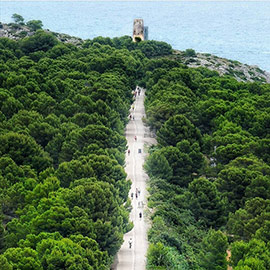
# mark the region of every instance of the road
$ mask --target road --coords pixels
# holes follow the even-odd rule
[[[115,266],[113,269],[122,270],[146,270],[146,256],[148,245],[147,237],[148,223],[145,214],[147,192],[146,191],[146,182],[148,178],[143,169],[143,165],[146,155],[144,147],[155,143],[155,139],[149,136],[150,134],[149,129],[143,125],[142,117],[145,115],[144,104],[145,90],[141,89],[140,95],[137,95],[130,112],[133,119],[130,120],[126,128],[126,138],[128,142],[128,149],[131,151],[126,153],[126,165],[125,169],[129,179],[132,181],[132,186],[129,194],[131,199],[133,192],[132,206],[132,210],[129,217],[134,224],[134,228],[124,236],[124,242],[117,256]],[[132,240],[132,247],[129,248],[130,237]],[[138,217],[142,212],[142,218]],[[134,139],[136,135],[137,140]],[[136,197],[136,190],[138,196]]]

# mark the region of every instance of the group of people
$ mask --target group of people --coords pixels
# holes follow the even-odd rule
[[[138,86],[137,86],[134,92],[133,91],[134,97],[135,100],[137,96],[140,96],[142,88]]]
[[[138,188],[137,187],[135,193],[133,192],[131,192],[131,198],[133,201],[134,195],[137,200],[141,193],[141,190]],[[134,96],[135,100],[137,95],[140,96],[141,92],[141,88],[137,86],[134,92]],[[129,247],[131,250],[133,242],[133,241],[131,237],[128,242]],[[134,115],[130,114],[129,117],[130,120],[135,120],[134,117]],[[138,206],[139,208],[141,204],[143,207],[143,201],[139,201],[138,204]],[[140,210],[139,214],[139,218],[141,221],[142,217],[142,213]],[[137,140],[137,136],[134,136],[135,143]],[[134,105],[131,106],[132,110],[134,111]],[[130,149],[128,149],[128,155],[130,155]]]
[[[141,92],[142,87],[141,89],[141,87],[137,86],[134,93],[135,99],[137,95],[140,96]]]
[[[138,199],[138,195],[139,196],[141,192],[139,188],[136,188],[135,196],[137,200]],[[131,194],[131,198],[133,199],[134,195],[133,191]]]
[[[130,149],[127,150],[128,155],[130,155]],[[134,140],[137,141],[137,137],[135,136],[134,135]]]

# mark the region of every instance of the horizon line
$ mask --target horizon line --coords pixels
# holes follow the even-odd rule
[[[2,2],[180,2],[225,2],[265,2],[270,3],[270,0],[0,0],[0,4]]]

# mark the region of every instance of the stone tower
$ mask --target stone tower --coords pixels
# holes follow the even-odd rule
[[[143,19],[134,19],[133,28],[133,41],[136,42],[146,40],[145,31],[145,29]],[[148,31],[148,28],[147,29]]]

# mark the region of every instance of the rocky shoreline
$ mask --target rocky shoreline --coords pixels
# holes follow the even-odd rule
[[[0,38],[3,37],[9,38],[14,40],[18,40],[27,37],[31,36],[36,32],[31,30],[28,26],[24,25],[16,24],[14,23],[4,24],[0,22]],[[83,39],[65,34],[53,32],[47,29],[42,29],[46,32],[51,33],[60,41],[64,43],[69,43],[73,44],[77,46],[81,45],[84,41]]]
[[[182,51],[175,50],[170,58],[176,59],[181,61],[189,67],[197,68],[200,67],[205,67],[211,70],[217,71],[221,75],[230,75],[236,78],[237,81],[241,81],[246,82],[248,81],[253,82],[257,82],[270,83],[270,73],[265,71],[261,69],[255,65],[249,65],[238,62],[240,61],[235,61],[215,56],[210,54],[204,53],[198,53],[193,50],[189,49],[189,51],[193,51],[190,56],[187,52],[188,50]]]
[[[230,60],[213,55],[204,53],[198,53],[191,49],[184,51],[174,50],[173,54],[169,58],[181,61],[189,67],[197,68],[200,67],[205,67],[211,70],[217,71],[221,75],[229,75],[234,76],[236,80],[246,82],[246,81],[255,82],[270,83],[270,73],[265,71],[261,69],[257,66],[253,66],[241,63],[237,61]],[[14,23],[4,24],[0,22],[0,38],[3,37],[9,38],[14,40],[18,40],[28,36],[32,36],[35,32],[31,30],[28,26]],[[45,28],[44,31],[52,33],[58,40],[64,43],[70,43],[78,46],[82,45],[84,41],[83,39],[65,34],[53,32]]]

